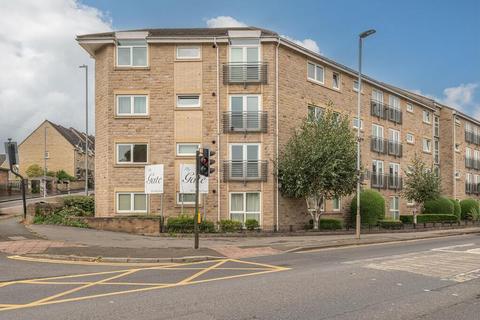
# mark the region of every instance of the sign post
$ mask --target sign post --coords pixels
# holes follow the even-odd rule
[[[161,194],[161,218],[160,216],[161,225],[160,232],[162,232],[163,227],[164,223],[163,204],[164,182],[164,167],[162,163],[157,165],[149,165],[145,166],[145,185],[144,189],[146,194]]]
[[[21,187],[23,207],[23,218],[25,221],[27,212],[26,199],[26,191],[25,180],[22,175],[20,175],[16,166],[19,162],[18,150],[17,143],[10,140],[12,139],[8,139],[8,142],[5,142],[5,152],[7,152],[10,169],[12,173],[21,179]]]

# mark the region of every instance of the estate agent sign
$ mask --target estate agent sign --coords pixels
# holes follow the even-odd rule
[[[164,192],[163,188],[164,174],[164,167],[162,163],[157,165],[149,165],[145,166],[145,194],[163,194]]]
[[[196,176],[195,171],[195,164],[180,164],[180,193],[195,193],[195,182]],[[208,193],[208,178],[200,175],[199,186],[199,193]]]

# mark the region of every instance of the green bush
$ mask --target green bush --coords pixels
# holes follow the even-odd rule
[[[444,197],[439,197],[439,198],[426,201],[423,206],[423,212],[421,213],[430,214],[444,214],[453,215],[454,213],[454,204],[448,198]]]
[[[63,180],[74,181],[75,179],[75,177],[74,177],[69,174],[64,170],[60,170],[55,173],[57,180]]]
[[[385,201],[381,194],[374,190],[366,190],[361,192],[360,199],[360,207],[361,223],[364,225],[377,225],[379,220],[385,219]],[[353,226],[356,221],[356,215],[357,201],[356,196],[352,199],[351,207],[351,219]]]
[[[221,220],[220,223],[220,229],[224,232],[236,232],[241,230],[243,226],[244,225],[240,222],[235,220]]]
[[[34,219],[34,224],[45,224],[60,225],[85,228],[89,227],[85,222],[76,218],[79,216],[79,212],[84,210],[74,207],[69,208],[63,208],[51,214],[47,215],[36,215]]]
[[[378,224],[381,228],[388,229],[401,229],[403,225],[403,222],[398,220],[390,220],[384,219],[386,220],[380,220],[379,219]]]
[[[171,233],[190,233],[194,232],[194,221],[193,217],[186,215],[180,215],[176,217],[169,217],[167,221],[167,231]],[[214,223],[208,220],[203,220],[199,225],[199,232],[211,233],[215,232],[215,228]]]
[[[473,217],[477,216],[480,211],[479,204],[475,199],[465,199],[460,201],[461,211],[461,217],[463,220],[470,219]]]
[[[248,219],[245,221],[245,225],[246,229],[251,231],[255,230],[259,228],[259,222],[255,219]]]
[[[454,206],[454,213],[460,221],[461,217],[461,207],[459,201],[451,198],[449,200],[451,201]]]
[[[428,223],[441,222],[454,223],[458,222],[458,218],[454,215],[453,214],[449,215],[445,214],[422,214],[417,216],[417,223]]]
[[[94,198],[93,196],[68,196],[63,198],[63,202],[64,206],[68,208],[71,207],[75,207],[82,210],[84,214],[78,214],[81,216],[93,216],[94,214],[95,207]]]
[[[319,228],[322,230],[335,230],[342,229],[343,227],[343,221],[338,219],[332,218],[323,218],[325,219],[320,219],[320,224]]]
[[[414,219],[413,215],[400,215],[399,219],[402,223],[407,224],[413,224],[414,220],[413,217]],[[417,217],[418,219],[418,216]]]

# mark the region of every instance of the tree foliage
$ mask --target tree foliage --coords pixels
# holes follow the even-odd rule
[[[26,173],[29,178],[40,177],[44,175],[44,169],[42,168],[37,164],[32,164],[26,169]]]
[[[357,180],[356,163],[356,140],[347,117],[328,111],[322,116],[313,121],[306,119],[298,130],[296,130],[280,154],[279,162],[277,163],[279,174],[280,190],[284,196],[306,200],[309,204],[310,212],[314,221],[314,229],[318,229],[318,220],[320,216],[322,204],[325,199],[331,199],[336,196],[345,196],[350,194],[354,191]]]

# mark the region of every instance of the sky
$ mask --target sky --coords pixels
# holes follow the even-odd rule
[[[45,119],[84,130],[85,126],[84,69],[79,69],[78,65],[87,64],[93,71],[94,61],[76,44],[75,35],[81,34],[140,28],[257,26],[272,30],[310,49],[338,62],[357,69],[358,33],[373,28],[378,32],[365,40],[363,70],[365,74],[382,81],[426,95],[480,119],[480,0],[390,0],[355,0],[235,1],[192,0],[172,1],[146,0],[142,1],[72,0],[12,1],[0,0],[0,66],[0,143],[11,137],[19,142]],[[90,108],[89,127],[93,128],[94,113],[93,73],[90,71]]]

